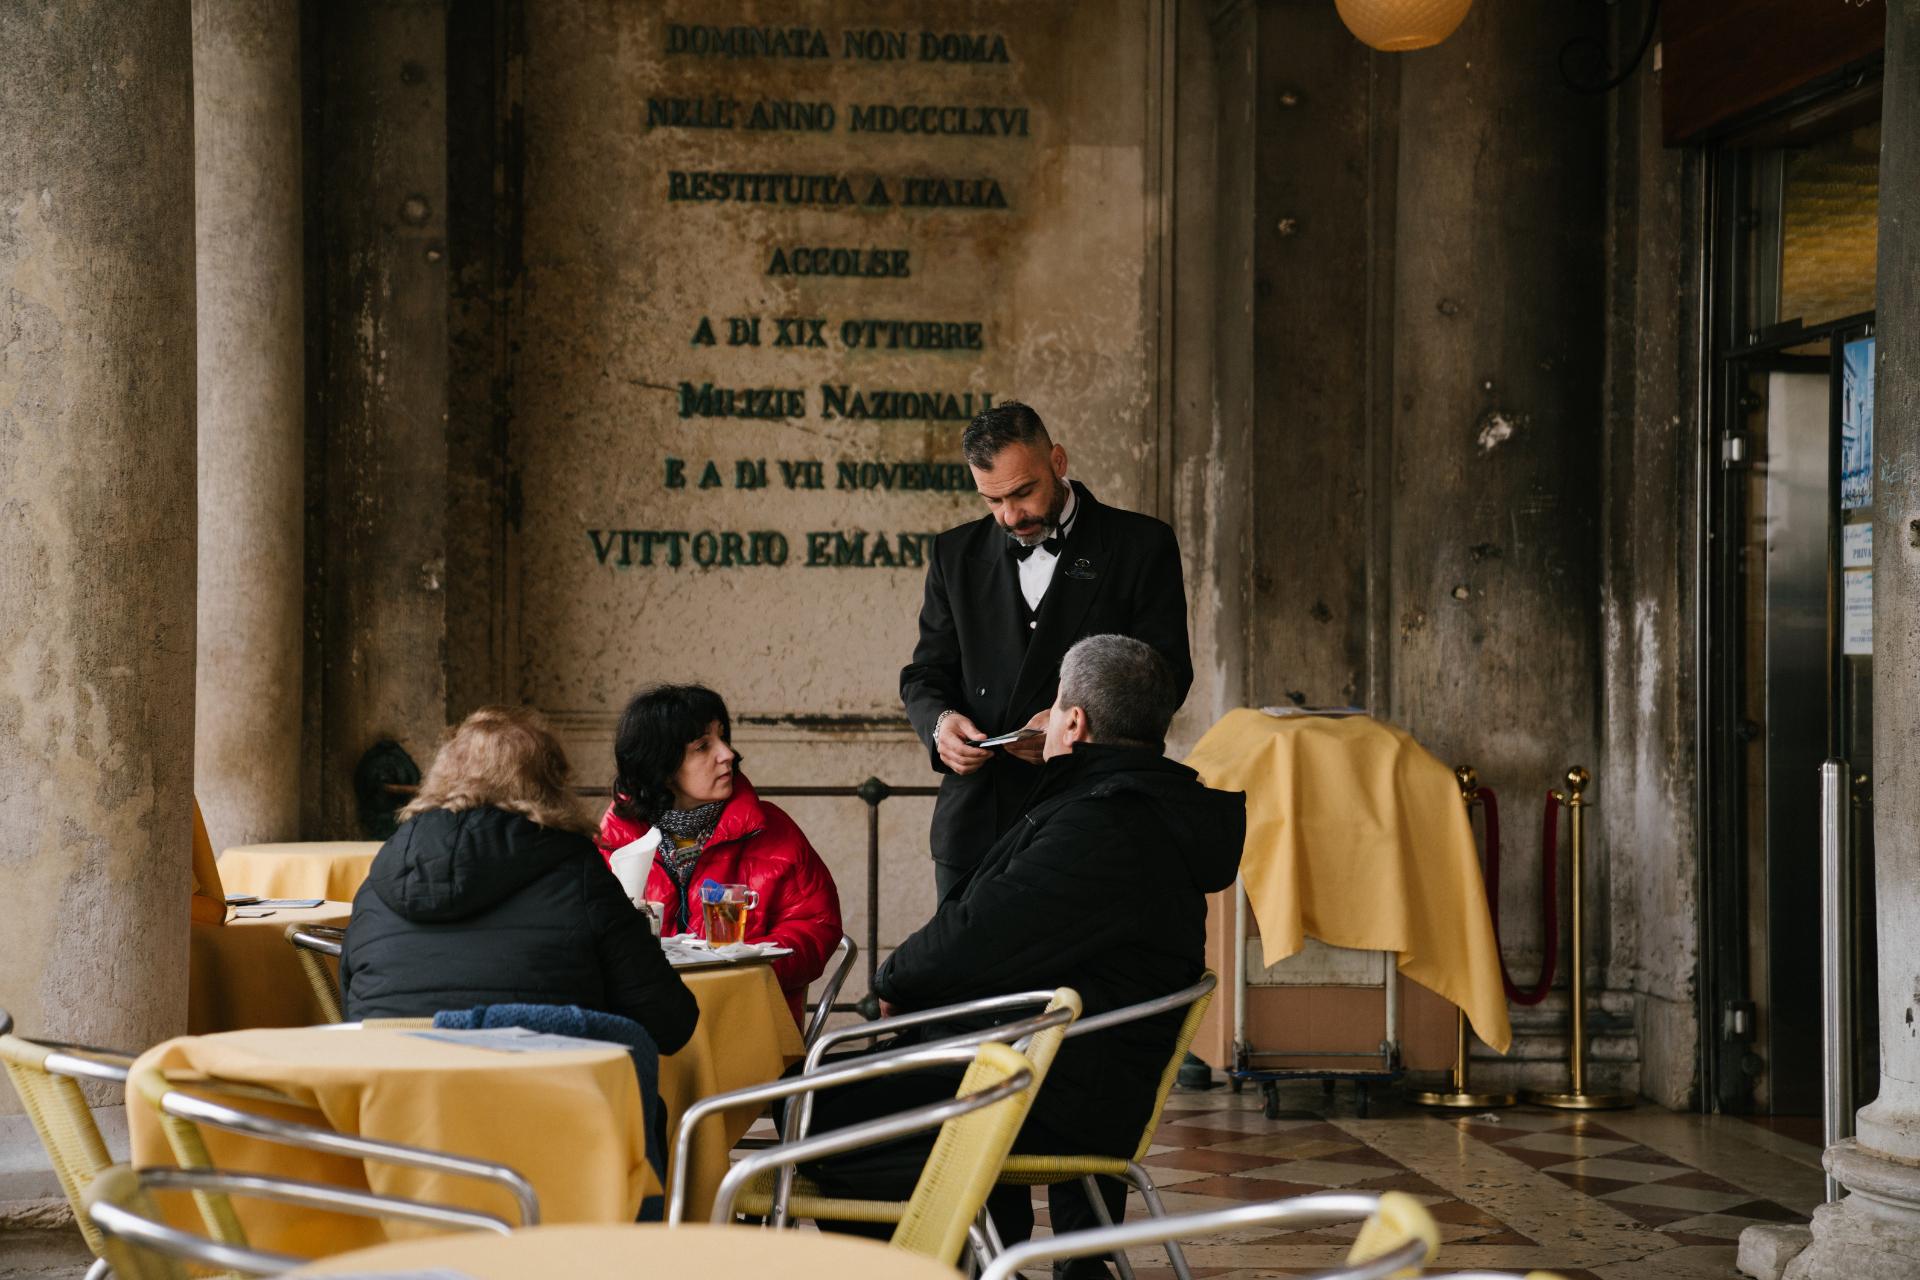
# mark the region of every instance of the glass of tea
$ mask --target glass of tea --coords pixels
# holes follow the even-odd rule
[[[701,893],[706,937],[710,946],[718,947],[745,941],[747,913],[758,905],[759,894],[743,885],[715,885]]]

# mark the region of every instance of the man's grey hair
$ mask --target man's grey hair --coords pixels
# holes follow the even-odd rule
[[[1057,704],[1063,708],[1081,707],[1087,719],[1090,739],[1108,745],[1162,748],[1179,699],[1176,681],[1168,663],[1153,647],[1140,640],[1114,633],[1083,638],[1069,649],[1062,661]]]

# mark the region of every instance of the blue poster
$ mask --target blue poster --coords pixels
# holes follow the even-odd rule
[[[1857,509],[1870,506],[1872,502],[1874,392],[1874,338],[1844,343],[1841,418],[1841,505],[1843,509]]]

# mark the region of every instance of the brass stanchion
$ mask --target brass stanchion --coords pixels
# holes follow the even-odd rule
[[[1567,792],[1554,794],[1569,811],[1571,898],[1571,975],[1570,986],[1571,1018],[1569,1062],[1570,1087],[1566,1092],[1526,1091],[1522,1095],[1528,1103],[1561,1109],[1588,1110],[1618,1109],[1634,1106],[1634,1098],[1627,1094],[1590,1092],[1586,1087],[1585,981],[1584,968],[1584,809],[1590,805],[1583,794],[1591,776],[1585,768],[1576,765],[1566,771]]]
[[[1421,1106],[1450,1109],[1485,1109],[1515,1105],[1515,1094],[1500,1092],[1475,1092],[1469,1087],[1468,1062],[1468,1022],[1463,1010],[1456,1008],[1456,1057],[1451,1071],[1450,1088],[1442,1091],[1416,1091],[1408,1095],[1410,1101]],[[1470,810],[1478,788],[1477,775],[1471,767],[1462,765],[1454,769],[1464,802]]]

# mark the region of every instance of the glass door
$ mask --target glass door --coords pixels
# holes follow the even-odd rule
[[[1713,1110],[1816,1116],[1821,1106],[1819,767],[1829,757],[1848,759],[1854,779],[1855,1015],[1850,1035],[1861,1079],[1877,1079],[1877,1028],[1873,1025],[1870,791],[1871,585],[1871,341],[1877,214],[1877,123],[1804,145],[1725,151],[1716,160],[1712,383],[1714,447],[1705,610],[1707,841],[1703,890],[1702,984],[1705,1100]]]

